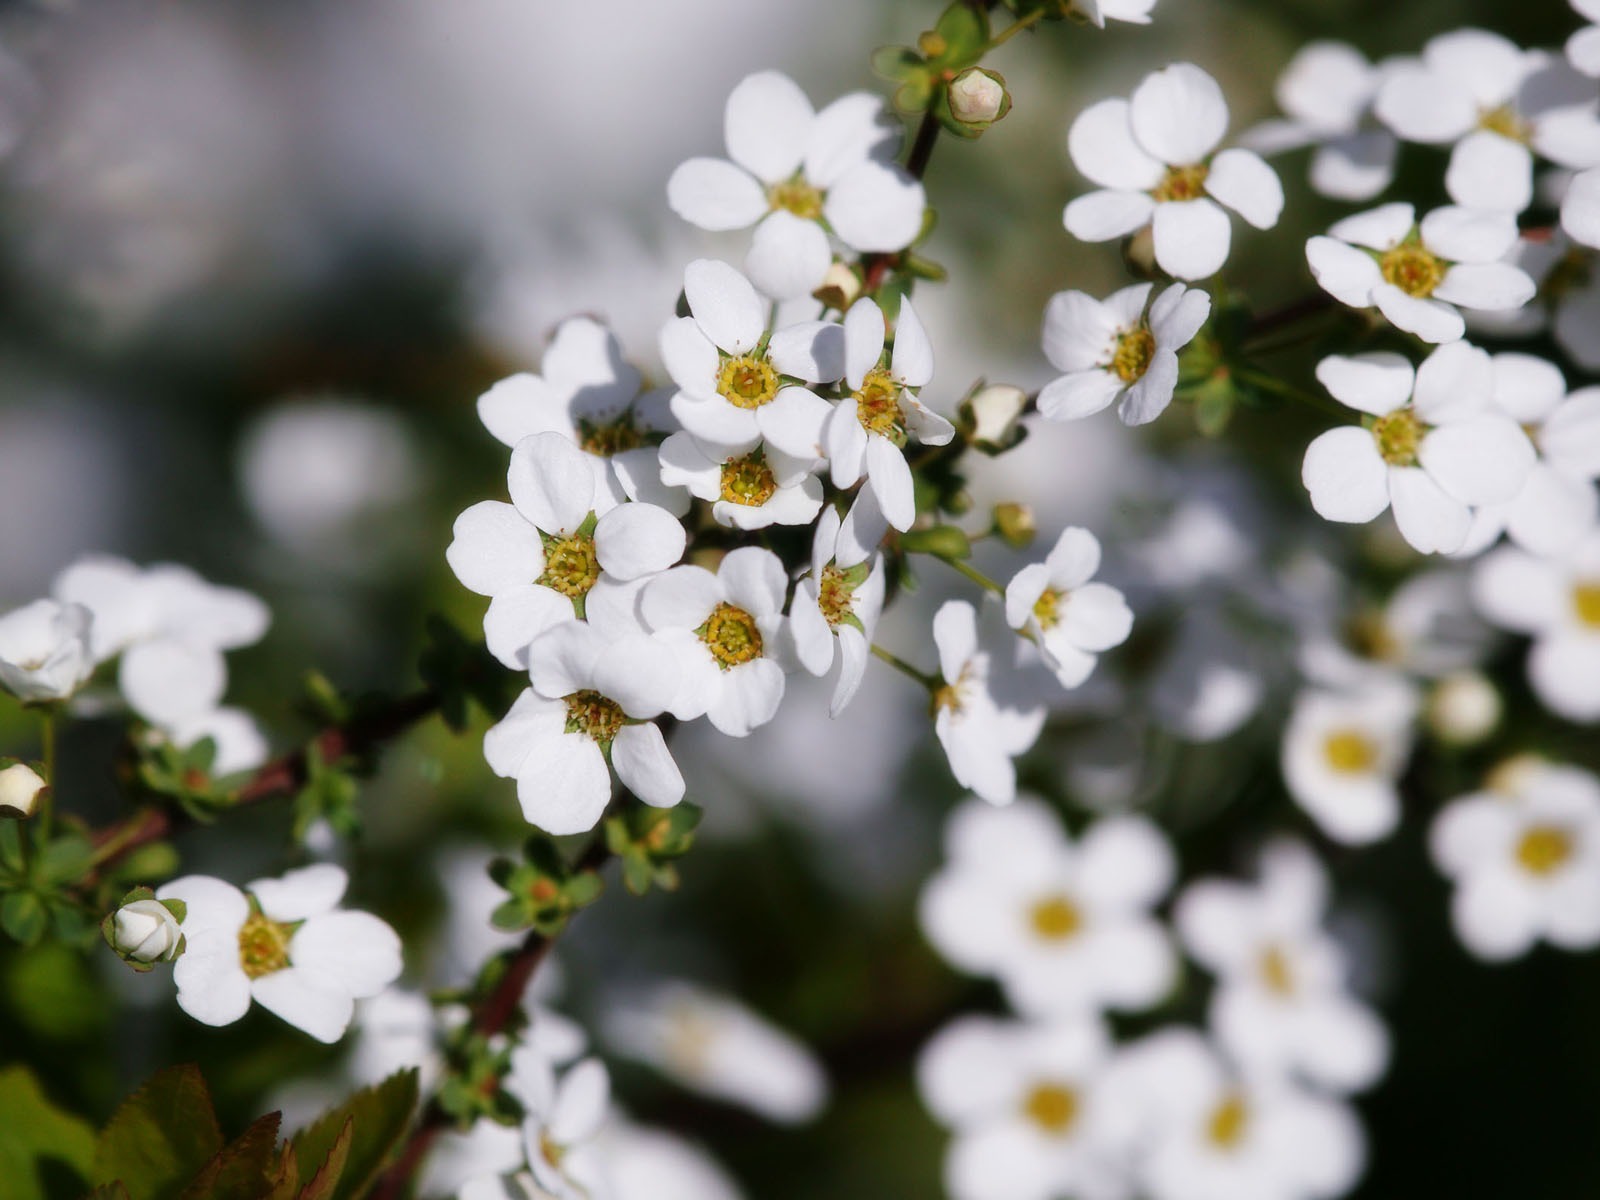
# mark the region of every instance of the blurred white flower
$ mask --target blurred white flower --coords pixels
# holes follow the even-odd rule
[[[979,649],[976,610],[966,601],[951,600],[942,605],[934,617],[933,630],[943,683],[934,694],[935,730],[956,781],[991,803],[1006,804],[1015,796],[1015,757],[1030,749],[1042,730],[1046,714],[1042,705],[1018,709],[998,700],[990,689],[991,657]]]
[[[0,686],[26,703],[52,702],[69,698],[93,673],[96,662],[90,652],[93,616],[85,605],[40,599],[0,617]]]
[[[584,1059],[559,1076],[548,1062],[525,1062],[507,1085],[522,1103],[527,1113],[523,1128],[524,1147],[535,1182],[555,1200],[588,1200],[603,1176],[603,1161],[596,1138],[608,1114],[610,1103],[610,1079],[603,1064],[595,1058]]]
[[[612,1119],[596,1138],[597,1154],[604,1161],[605,1179],[604,1200],[742,1200],[742,1192],[721,1166],[703,1149],[667,1131],[634,1125],[621,1119]]]
[[[838,659],[839,669],[828,715],[837,717],[855,695],[864,676],[872,640],[883,605],[885,590],[885,568],[880,554],[867,561],[849,564],[838,561],[840,553],[850,557],[839,544],[840,517],[836,508],[825,507],[814,531],[810,572],[796,584],[788,626],[800,665],[813,675],[824,676]]]
[[[1571,65],[1587,76],[1600,77],[1600,0],[1571,0],[1572,8],[1591,23],[1574,32],[1569,38],[1565,47],[1566,56]]]
[[[1062,687],[1074,688],[1083,683],[1094,669],[1098,654],[1125,642],[1131,631],[1134,619],[1119,589],[1091,579],[1100,567],[1100,543],[1090,531],[1075,526],[1064,529],[1044,563],[1032,563],[1020,569],[1005,588],[1006,623],[1033,637]]]
[[[1591,248],[1600,248],[1600,167],[1582,172],[1572,180],[1561,203],[1560,218],[1562,227],[1573,240]]]
[[[1423,709],[1423,716],[1429,730],[1443,742],[1456,746],[1470,746],[1483,742],[1497,729],[1504,714],[1504,703],[1500,693],[1488,676],[1473,669],[1448,674],[1438,680],[1428,692]]]
[[[40,796],[47,788],[47,782],[26,763],[12,762],[0,770],[0,816],[11,818],[24,818],[30,816],[36,808]]]
[[[1410,755],[1416,700],[1407,688],[1371,688],[1355,692],[1304,691],[1296,698],[1283,735],[1281,761],[1285,782],[1292,797],[1332,839],[1348,844],[1364,844],[1388,837],[1400,820],[1400,801],[1396,783]]]

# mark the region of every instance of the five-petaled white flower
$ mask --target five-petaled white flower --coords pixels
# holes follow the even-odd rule
[[[1043,705],[1020,708],[999,702],[990,689],[991,657],[979,649],[976,610],[966,601],[953,600],[945,602],[934,616],[933,633],[939,657],[941,683],[934,693],[935,730],[956,781],[991,803],[1007,804],[1015,797],[1015,757],[1031,748],[1043,727],[1046,714]]]
[[[1580,173],[1572,179],[1563,198],[1560,211],[1561,226],[1573,240],[1585,246],[1600,249],[1600,168],[1594,168]]]
[[[94,673],[95,661],[90,651],[92,615],[84,605],[40,599],[0,617],[0,686],[26,703],[59,701],[70,697]]]
[[[757,439],[732,448],[707,442],[685,431],[671,435],[660,448],[662,482],[686,487],[693,496],[711,502],[713,518],[720,524],[744,530],[760,529],[772,525],[805,525],[815,519],[823,504],[824,488],[814,473],[817,461],[814,456],[796,457]]]
[[[1508,960],[1524,954],[1540,939],[1567,950],[1587,950],[1600,943],[1600,782],[1587,772],[1571,768],[1538,770],[1526,775],[1516,795],[1486,791],[1463,796],[1440,812],[1429,834],[1435,863],[1456,883],[1451,915],[1458,935],[1471,953],[1488,960]]]
[[[252,1000],[322,1042],[336,1042],[351,1022],[355,1000],[377,995],[397,979],[402,966],[400,940],[387,924],[369,913],[337,909],[349,881],[343,869],[328,863],[288,872],[282,878],[256,880],[243,891],[222,880],[206,876],[188,875],[160,887],[156,898],[182,900],[187,908],[181,927],[186,946],[173,967],[179,1007],[204,1024],[222,1027],[243,1018]]]
[[[1399,687],[1371,687],[1359,691],[1339,692],[1308,690],[1296,697],[1283,737],[1281,757],[1285,782],[1292,797],[1331,838],[1346,844],[1366,844],[1387,837],[1399,823],[1400,803],[1397,781],[1410,755],[1416,700],[1410,689]]]
[[[1210,1024],[1221,1045],[1245,1068],[1273,1075],[1294,1074],[1314,1086],[1341,1093],[1369,1088],[1382,1074],[1388,1061],[1388,1035],[1375,1014],[1348,993],[1348,967],[1343,953],[1322,927],[1327,901],[1327,878],[1322,866],[1302,843],[1278,840],[1263,852],[1258,887],[1222,879],[1203,879],[1186,888],[1175,907],[1175,925],[1188,953],[1219,978],[1210,1006]]]
[[[1002,808],[971,800],[955,811],[946,827],[947,864],[926,884],[919,908],[921,928],[940,953],[965,972],[997,977],[1017,1010],[1033,1016],[1093,1014],[1104,1008],[1138,1010],[1153,1006],[1175,981],[1176,957],[1169,939],[1150,911],[1169,889],[1175,869],[1171,850],[1159,830],[1141,817],[1107,817],[1096,822],[1075,845],[1066,835],[1057,816],[1039,801],[1024,799]]]
[[[1397,201],[1344,219],[1331,226],[1328,235],[1309,238],[1305,253],[1317,283],[1342,303],[1357,308],[1375,307],[1395,326],[1433,344],[1458,341],[1466,330],[1460,308],[1498,312],[1517,309],[1533,298],[1538,289],[1525,271],[1504,259],[1517,240],[1516,221],[1511,214],[1448,206],[1431,211],[1417,224],[1413,205]]]
[[[484,754],[492,770],[504,778],[515,778],[522,811],[529,822],[553,834],[579,833],[595,827],[612,796],[609,765],[623,785],[647,804],[669,807],[683,799],[684,781],[653,718],[665,713],[679,686],[677,657],[669,647],[641,631],[610,639],[591,624],[570,620],[546,631],[528,648],[531,687],[522,692],[507,714],[484,735]]]
[[[1213,153],[1225,134],[1230,114],[1220,88],[1211,76],[1192,64],[1178,63],[1147,76],[1128,101],[1113,97],[1083,110],[1069,132],[1069,150],[1076,168],[1104,190],[1074,199],[1063,212],[1067,231],[1086,241],[1106,241],[1151,227],[1156,263],[1177,279],[1194,280],[1213,275],[1227,260],[1231,238],[1230,222],[1219,202],[1259,229],[1270,229],[1278,220],[1284,201],[1281,184],[1273,170],[1253,151],[1232,148]]]
[[[1074,526],[1064,530],[1044,562],[1025,565],[1006,586],[1005,607],[1007,624],[1032,636],[1063,687],[1074,688],[1085,682],[1095,666],[1097,654],[1123,643],[1132,630],[1133,618],[1121,592],[1108,584],[1091,581],[1100,566],[1101,546],[1091,531]]]
[[[909,439],[930,446],[948,445],[955,433],[951,422],[923,406],[913,393],[927,384],[933,373],[932,347],[908,297],[901,300],[891,359],[887,367],[882,364],[886,322],[879,306],[869,298],[860,299],[848,310],[843,323],[845,343],[845,383],[851,392],[827,414],[823,435],[835,486],[849,488],[865,477],[890,525],[900,531],[909,529],[916,516],[913,476],[903,452]]]
[[[610,1112],[610,1078],[603,1064],[593,1057],[580,1061],[558,1077],[549,1060],[523,1058],[508,1086],[526,1110],[523,1132],[525,1150],[536,1188],[534,1195],[555,1200],[586,1200],[605,1193],[598,1191],[604,1180],[604,1164],[595,1142]]]
[[[1454,145],[1444,183],[1457,204],[1509,213],[1519,213],[1532,203],[1534,152],[1562,166],[1579,169],[1600,163],[1600,114],[1592,85],[1564,61],[1540,51],[1526,51],[1499,35],[1476,29],[1460,29],[1428,40],[1419,59],[1392,65],[1374,101],[1375,115],[1397,134],[1413,142]]]
[[[1045,311],[1042,345],[1047,358],[1064,375],[1044,386],[1037,399],[1040,412],[1051,420],[1069,420],[1092,415],[1118,401],[1118,415],[1126,425],[1140,425],[1154,420],[1167,408],[1179,379],[1178,352],[1192,340],[1209,317],[1212,303],[1207,292],[1174,283],[1149,303],[1153,285],[1144,282],[1121,289],[1102,301],[1075,290],[1054,294]]]
[[[546,432],[523,438],[512,452],[507,478],[511,503],[482,500],[458,516],[446,558],[458,579],[472,591],[492,598],[483,621],[488,647],[507,667],[527,669],[531,642],[553,626],[582,616],[615,635],[637,627],[633,612],[637,581],[668,568],[682,556],[687,535],[672,513],[648,503],[615,503],[611,493],[600,488],[584,452],[560,433]]]
[[[1369,415],[1362,426],[1344,426],[1324,432],[1308,446],[1301,474],[1316,512],[1331,521],[1365,524],[1391,507],[1403,538],[1421,553],[1449,553],[1461,549],[1470,532],[1474,505],[1508,503],[1526,482],[1536,458],[1533,446],[1515,421],[1489,408],[1492,373],[1488,354],[1466,342],[1455,342],[1439,347],[1415,370],[1403,356],[1384,351],[1326,358],[1317,366],[1317,378],[1338,400]]]
[[[841,521],[836,508],[825,507],[815,527],[810,572],[797,583],[790,610],[789,628],[801,667],[817,677],[828,673],[837,656],[840,669],[830,704],[830,716],[837,716],[854,696],[865,673],[872,637],[883,606],[885,591],[885,570],[881,555],[853,562],[840,540]]]
[[[803,296],[820,286],[832,260],[827,230],[858,252],[893,252],[910,245],[921,231],[926,198],[921,184],[891,161],[899,139],[895,125],[886,120],[881,99],[868,93],[850,93],[816,113],[800,88],[784,74],[768,70],[746,77],[728,97],[725,115],[725,140],[730,159],[693,158],[678,166],[668,182],[668,200],[675,213],[704,230],[729,230],[757,226],[745,269],[762,290],[780,300]]]
[[[646,624],[678,659],[678,687],[667,708],[682,720],[705,715],[720,732],[740,738],[772,719],[784,694],[786,673],[781,661],[787,579],[781,560],[769,550],[748,545],[731,551],[722,559],[715,573],[697,565],[678,566],[651,581],[640,594],[639,609]]]

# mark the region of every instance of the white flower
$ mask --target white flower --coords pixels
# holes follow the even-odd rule
[[[1362,1130],[1348,1106],[1281,1081],[1235,1075],[1206,1041],[1192,1031],[1175,1029],[1150,1036],[1124,1051],[1105,1087],[1125,1094],[1119,1100],[1142,1111],[1149,1139],[1138,1162],[1142,1193],[1155,1200],[1324,1200],[1344,1194],[1354,1185],[1364,1166],[1365,1152]]]
[[[797,84],[779,72],[767,71],[745,77],[728,98],[725,116],[726,145],[731,160],[694,158],[677,167],[668,183],[668,202],[679,216],[706,230],[729,230],[757,226],[745,269],[765,292],[782,300],[804,295],[818,287],[833,259],[825,227],[854,251],[889,252],[906,248],[921,231],[926,198],[921,184],[890,161],[899,138],[895,126],[885,119],[881,98],[865,93],[851,93],[816,113]]]
[[[813,675],[824,676],[838,658],[839,673],[830,704],[830,716],[838,716],[854,696],[864,675],[871,642],[885,599],[885,570],[881,554],[853,564],[842,563],[838,556],[850,557],[840,544],[841,521],[836,509],[830,506],[823,510],[814,533],[810,573],[797,583],[790,609],[789,628],[800,665]]]
[[[1220,88],[1208,73],[1191,64],[1181,62],[1147,76],[1128,101],[1113,98],[1089,106],[1072,124],[1068,146],[1076,168],[1104,189],[1071,201],[1063,215],[1067,230],[1085,241],[1106,241],[1152,227],[1156,262],[1166,273],[1185,281],[1204,278],[1219,270],[1229,254],[1230,223],[1218,200],[1260,230],[1275,226],[1283,206],[1282,186],[1273,170],[1254,152],[1234,147],[1212,155],[1226,130],[1230,114]]]
[[[1503,530],[1521,547],[1537,554],[1555,554],[1569,549],[1595,525],[1600,506],[1593,482],[1600,474],[1600,388],[1587,388],[1568,396],[1561,370],[1553,363],[1531,355],[1505,352],[1494,356],[1490,407],[1520,425],[1539,455],[1522,488],[1506,503],[1480,506],[1462,553],[1472,554],[1491,544]]]
[[[975,443],[1000,448],[1009,447],[1015,438],[1018,421],[1027,405],[1028,397],[1022,389],[1009,384],[993,384],[980,387],[965,402],[962,409],[964,419],[970,414],[971,429],[970,440]]]
[[[1498,35],[1475,29],[1464,29],[1434,37],[1423,48],[1421,59],[1392,65],[1373,103],[1377,117],[1403,138],[1417,143],[1454,144],[1445,183],[1451,197],[1457,204],[1509,213],[1522,212],[1532,201],[1533,152],[1571,169],[1600,163],[1600,122],[1592,86],[1564,62],[1539,51],[1525,51]]]
[[[363,1086],[374,1086],[397,1071],[415,1067],[419,1073],[419,1089],[432,1091],[446,1065],[441,1042],[441,1026],[455,1015],[448,1010],[440,1011],[424,993],[392,986],[377,995],[356,1004],[353,1039],[347,1069],[351,1081]],[[537,1024],[523,1036],[528,1037],[538,1028]]]
[[[1314,190],[1325,196],[1355,202],[1371,200],[1391,183],[1399,141],[1386,129],[1363,128],[1385,68],[1372,64],[1354,47],[1338,41],[1313,41],[1296,53],[1276,83],[1275,96],[1287,119],[1263,123],[1241,136],[1242,144],[1265,155],[1316,145],[1309,176]]]
[[[47,781],[25,763],[14,762],[0,770],[0,817],[23,818],[30,816],[37,805],[39,797],[48,787]]]
[[[1392,506],[1402,537],[1421,553],[1450,552],[1460,549],[1471,531],[1472,505],[1503,503],[1515,498],[1536,461],[1532,444],[1514,421],[1489,409],[1491,370],[1488,354],[1462,341],[1438,347],[1415,371],[1404,357],[1386,351],[1324,358],[1317,368],[1317,377],[1335,398],[1369,415],[1363,426],[1344,426],[1323,433],[1308,446],[1301,474],[1315,510],[1327,520],[1365,524]]]
[[[933,371],[932,347],[908,297],[901,300],[891,360],[886,368],[882,363],[886,328],[882,311],[870,297],[856,301],[844,318],[845,381],[850,393],[826,415],[823,434],[835,486],[849,488],[865,477],[890,525],[901,532],[909,529],[916,515],[912,473],[903,453],[909,439],[930,446],[948,445],[955,433],[950,421],[924,407],[913,394],[928,383]]]
[[[1515,310],[1533,298],[1537,289],[1527,272],[1503,259],[1517,241],[1516,221],[1510,214],[1449,207],[1434,209],[1417,224],[1413,205],[1396,202],[1343,219],[1329,228],[1329,235],[1309,238],[1305,254],[1318,284],[1342,303],[1357,308],[1376,307],[1395,326],[1433,344],[1457,341],[1465,333],[1465,322],[1458,309]]]
[[[785,670],[780,660],[787,580],[781,559],[762,547],[746,546],[725,554],[715,573],[695,565],[679,566],[648,583],[640,597],[640,613],[661,644],[670,647],[677,660],[677,691],[667,708],[685,721],[705,714],[718,731],[738,738],[773,719],[784,692]]]
[[[946,601],[934,616],[933,629],[943,683],[934,696],[935,732],[947,756],[954,779],[991,803],[1006,804],[1015,797],[1015,757],[1031,748],[1042,729],[1046,713],[1042,705],[1023,709],[1001,704],[989,690],[990,656],[978,648],[976,611],[967,601]]]
[[[0,685],[26,703],[51,702],[68,698],[93,674],[95,662],[90,652],[92,615],[84,605],[40,599],[0,617]]]
[[[918,1087],[926,1107],[955,1133],[945,1164],[945,1185],[953,1200],[1052,1200],[1069,1195],[1082,1200],[1119,1200],[1127,1194],[1116,1152],[1121,1115],[1107,1105],[1099,1085],[1111,1056],[1111,1043],[1099,1021],[1086,1018],[1039,1025],[967,1016],[942,1029],[922,1051],[917,1064]]]
[[[1600,784],[1588,772],[1569,768],[1528,773],[1516,797],[1494,792],[1478,792],[1456,800],[1439,814],[1429,834],[1434,861],[1457,884],[1451,906],[1455,930],[1467,948],[1482,959],[1503,960],[1519,957],[1542,939],[1567,950],[1585,950],[1600,944]]]
[[[1474,598],[1481,612],[1494,623],[1534,638],[1527,664],[1528,679],[1540,701],[1553,712],[1575,722],[1600,721],[1600,532],[1591,533],[1562,555],[1541,557],[1511,546],[1494,549],[1478,563],[1473,580]]]
[[[615,503],[610,493],[599,490],[585,453],[559,433],[530,434],[513,449],[507,479],[512,503],[483,500],[458,516],[446,558],[458,579],[470,590],[492,598],[483,623],[489,648],[504,665],[526,669],[530,643],[553,626],[582,616],[616,634],[625,631],[633,622],[634,582],[668,568],[681,557],[686,542],[683,527],[670,512],[647,503]]]
[[[1560,217],[1562,227],[1573,240],[1591,248],[1600,248],[1600,168],[1585,171],[1574,177],[1566,192],[1561,204]]]
[[[1340,949],[1322,928],[1327,899],[1327,877],[1320,864],[1302,843],[1282,841],[1271,844],[1262,856],[1259,887],[1223,880],[1201,880],[1189,886],[1180,897],[1174,913],[1176,927],[1188,952],[1219,979],[1210,1006],[1210,1023],[1220,1043],[1243,1068],[1276,1076],[1291,1073],[1313,1085],[1340,1093],[1368,1088],[1382,1075],[1388,1061],[1388,1035],[1378,1017],[1348,994],[1348,968]]]
[[[1504,703],[1498,690],[1490,679],[1480,672],[1468,670],[1453,673],[1440,679],[1427,694],[1423,715],[1430,731],[1443,742],[1456,746],[1476,745],[1489,737],[1499,725],[1504,713]]]
[[[1045,311],[1042,347],[1050,363],[1065,374],[1043,387],[1038,396],[1039,411],[1050,420],[1070,420],[1094,414],[1119,401],[1118,415],[1126,425],[1140,425],[1154,420],[1167,408],[1179,379],[1178,351],[1191,341],[1209,317],[1212,305],[1208,293],[1176,283],[1166,288],[1145,311],[1153,285],[1146,283],[1123,288],[1101,302],[1077,290],[1054,294]]]
[[[1104,583],[1090,581],[1100,566],[1101,548],[1093,533],[1076,526],[1065,528],[1044,563],[1032,563],[1022,568],[1005,588],[1006,623],[1033,638],[1062,686],[1073,689],[1083,683],[1094,669],[1097,654],[1125,642],[1132,628],[1133,617],[1120,591]]]
[[[605,1023],[606,1036],[619,1052],[652,1066],[691,1091],[745,1107],[770,1120],[786,1125],[805,1122],[817,1115],[828,1098],[828,1079],[810,1049],[733,998],[684,982],[662,984],[624,1000],[608,1014]]]
[[[1176,963],[1170,941],[1149,911],[1169,889],[1175,869],[1171,851],[1158,829],[1140,817],[1109,817],[1097,821],[1076,845],[1067,838],[1056,815],[1038,801],[1022,800],[1001,809],[972,800],[956,810],[946,828],[947,865],[926,884],[919,908],[921,928],[940,953],[963,971],[997,977],[1017,1010],[1032,1016],[1092,1013],[1101,1009],[1138,1010],[1153,1006],[1174,982]]]
[[[536,1183],[554,1200],[590,1200],[604,1175],[594,1141],[607,1117],[610,1104],[610,1081],[604,1065],[592,1057],[576,1064],[558,1078],[548,1061],[525,1060],[507,1086],[527,1110],[523,1133],[527,1160]]]
[[[158,899],[142,899],[118,907],[113,917],[112,930],[117,949],[127,957],[145,963],[171,959],[177,954],[182,936],[178,920],[169,909]]]
[[[773,525],[806,525],[815,519],[823,504],[823,486],[814,473],[818,460],[813,456],[795,457],[758,440],[730,448],[708,443],[684,431],[670,436],[660,448],[661,476],[665,483],[684,486],[696,497],[711,502],[713,518],[720,524],[749,531]]]
[[[1600,77],[1600,0],[1571,0],[1572,8],[1592,23],[1572,33],[1566,44],[1565,49],[1568,62],[1579,71],[1590,77]]]
[[[511,448],[530,435],[549,432],[559,434],[582,448],[596,476],[596,494],[609,496],[599,511],[628,500],[652,503],[680,517],[688,510],[688,498],[682,490],[661,485],[655,445],[677,426],[670,412],[670,390],[642,392],[639,372],[625,361],[613,332],[590,317],[574,317],[560,324],[541,363],[541,374],[519,373],[498,382],[478,399],[478,413],[489,433]]]
[[[518,798],[527,821],[553,834],[585,832],[596,825],[612,796],[610,771],[643,802],[668,808],[682,800],[685,784],[654,718],[666,711],[679,685],[677,657],[666,644],[640,631],[611,639],[590,624],[570,621],[547,630],[528,647],[531,687],[523,691],[507,714],[484,735],[484,756],[497,776],[517,779]]]
[[[762,438],[782,452],[798,457],[820,455],[822,428],[831,406],[803,385],[835,382],[845,374],[845,334],[838,324],[810,320],[769,331],[767,307],[749,281],[735,269],[717,260],[699,259],[685,269],[684,294],[691,315],[670,320],[660,331],[660,353],[678,391],[671,400],[671,411],[686,431],[705,441],[730,448]]]
[[[1387,837],[1399,822],[1400,800],[1396,782],[1410,754],[1415,703],[1409,691],[1387,688],[1346,693],[1306,690],[1296,697],[1282,740],[1282,771],[1291,796],[1331,838],[1345,844],[1365,844]]]
[[[197,711],[172,719],[162,729],[178,748],[186,750],[209,738],[214,748],[209,770],[213,777],[220,778],[259,767],[266,762],[270,754],[270,746],[264,733],[253,715],[239,708],[224,706]]]
[[[244,892],[222,880],[204,876],[186,876],[160,887],[156,898],[182,900],[188,908],[181,926],[187,947],[174,966],[179,1006],[202,1023],[219,1027],[243,1018],[252,1000],[322,1042],[336,1042],[350,1024],[355,1000],[376,995],[396,979],[402,967],[399,939],[387,924],[368,913],[336,909],[348,883],[345,872],[334,865],[320,864],[249,884]]]
[[[599,1134],[597,1149],[605,1164],[606,1200],[742,1200],[741,1192],[722,1167],[704,1150],[674,1134],[613,1120]]]
[[[1103,28],[1106,20],[1110,19],[1148,25],[1157,0],[1068,0],[1066,7],[1069,12],[1080,15],[1099,28]]]

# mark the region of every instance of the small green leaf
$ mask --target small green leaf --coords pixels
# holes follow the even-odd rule
[[[957,70],[979,60],[987,50],[990,36],[987,12],[961,0],[957,0],[940,16],[934,31],[945,41],[945,49],[937,64],[945,70]]]
[[[349,1156],[353,1133],[353,1121],[347,1117],[340,1127],[337,1136],[303,1190],[299,1194],[298,1200],[333,1200],[338,1195]]]
[[[915,530],[901,535],[900,544],[907,552],[930,554],[949,559],[964,559],[970,557],[971,546],[966,534],[956,526],[943,525],[921,530]]]
[[[183,1187],[222,1149],[223,1139],[206,1085],[197,1067],[189,1064],[162,1070],[120,1105],[99,1137],[94,1152],[93,1180],[102,1184],[120,1181],[127,1189],[130,1200],[165,1200],[179,1195]]]
[[[16,1065],[0,1069],[0,1192],[9,1200],[47,1200],[45,1162],[70,1169],[81,1181],[88,1182],[94,1159],[94,1132],[87,1122],[54,1106],[27,1067]]]
[[[40,854],[37,871],[43,881],[53,884],[73,883],[82,878],[88,871],[92,863],[93,847],[87,839],[75,834],[68,834],[51,841]]]
[[[340,1175],[336,1188],[316,1194],[336,1200],[351,1200],[365,1194],[408,1127],[418,1100],[418,1072],[412,1068],[396,1073],[374,1087],[357,1092],[293,1138],[300,1177],[305,1178],[318,1174],[340,1153]],[[302,1196],[319,1186],[315,1178]]]
[[[48,925],[49,915],[43,900],[33,892],[19,891],[10,893],[0,900],[0,930],[22,945],[30,946],[36,943],[43,934]]]
[[[181,1200],[258,1200],[270,1186],[273,1169],[277,1164],[278,1135],[282,1114],[275,1112],[262,1116],[208,1162],[181,1194]]]

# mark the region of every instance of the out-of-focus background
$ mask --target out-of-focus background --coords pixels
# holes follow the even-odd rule
[[[874,45],[913,41],[941,7],[921,0],[610,0],[12,1],[0,21],[0,609],[43,595],[57,570],[88,550],[183,563],[266,596],[275,618],[265,643],[234,658],[231,700],[255,710],[284,747],[306,733],[286,701],[312,666],[352,689],[411,687],[425,614],[442,610],[472,629],[484,603],[455,584],[442,559],[455,513],[502,490],[505,452],[478,424],[473,401],[496,378],[535,365],[555,322],[577,311],[605,317],[647,373],[688,259],[743,248],[688,228],[665,208],[665,178],[688,155],[720,153],[723,98],[748,71],[783,68],[819,103],[855,88],[887,89],[866,67]],[[581,919],[562,952],[565,1010],[593,1018],[614,987],[670,974],[728,989],[814,1046],[831,1074],[835,1100],[815,1124],[783,1131],[619,1065],[619,1094],[634,1113],[706,1142],[759,1200],[935,1196],[944,1141],[910,1084],[915,1051],[953,1012],[999,1008],[994,989],[958,978],[926,948],[913,921],[916,889],[937,862],[940,821],[956,798],[911,688],[890,674],[872,675],[845,722],[827,722],[823,688],[796,676],[783,715],[748,742],[689,732],[679,758],[708,822],[678,895],[609,899]],[[938,371],[923,399],[948,411],[979,375],[1033,387],[1049,376],[1037,344],[1043,302],[1063,286],[1103,294],[1125,281],[1114,250],[1071,241],[1059,213],[1075,188],[1064,133],[1078,109],[1181,57],[1220,78],[1240,128],[1270,114],[1272,81],[1295,48],[1314,36],[1347,38],[1376,59],[1460,24],[1483,24],[1531,45],[1558,45],[1575,21],[1561,0],[1162,0],[1152,27],[1046,28],[996,55],[1017,105],[980,143],[939,145],[927,182],[941,219],[929,249],[952,279],[916,296],[936,340]],[[1393,842],[1332,858],[1346,931],[1399,1046],[1390,1078],[1361,1104],[1374,1147],[1362,1195],[1593,1195],[1600,1185],[1592,1135],[1600,1115],[1600,961],[1542,952],[1511,970],[1473,964],[1446,929],[1446,887],[1429,868],[1415,818]],[[211,1073],[230,1129],[266,1106],[286,1069],[331,1072],[338,1058],[261,1016],[219,1032],[182,1019],[156,977],[135,979],[107,954],[85,965],[50,952],[0,954],[0,1047],[37,1065],[60,1102],[101,1114],[156,1064],[195,1058]],[[1200,446],[1185,420],[1162,426],[1156,458],[1111,420],[1035,429],[1009,468],[973,479],[974,498],[1032,503],[1049,538],[1067,522],[1146,541],[1111,561],[1135,578],[1178,499],[1204,488],[1232,524],[1286,554],[1321,537],[1294,482],[1313,419],[1279,410],[1228,444]],[[434,952],[413,982],[448,983],[482,949],[448,919],[488,847],[513,845],[521,826],[510,784],[489,776],[476,740],[431,727],[392,753],[362,802],[367,832],[349,852],[361,900]],[[1147,807],[1176,835],[1187,873],[1235,869],[1261,830],[1301,827],[1276,782],[1270,724],[1193,751],[1149,724],[1108,680],[1066,712],[1053,785],[1081,807]],[[1309,288],[1299,245],[1339,211],[1309,195],[1301,156],[1281,160],[1292,206],[1277,232],[1241,234],[1229,280],[1268,305]],[[254,838],[201,831],[183,844],[192,865],[242,881],[290,862],[284,812],[243,816]],[[109,765],[90,725],[66,745],[68,783],[91,802],[110,804]],[[1181,533],[1196,578],[1233,569],[1261,549]],[[881,636],[901,648],[924,647],[926,612],[947,581],[932,579]],[[0,749],[26,750],[33,729],[5,706]],[[1151,1020],[1201,1012],[1187,993]]]

